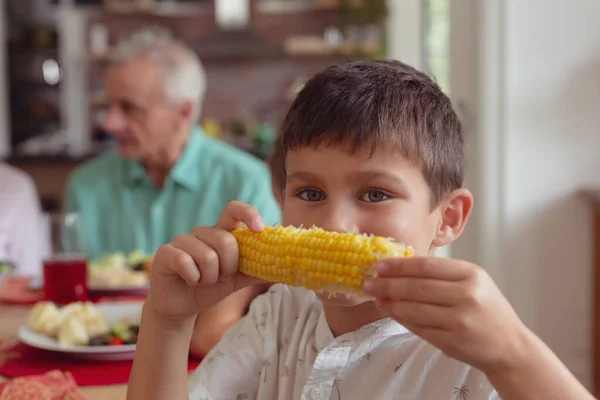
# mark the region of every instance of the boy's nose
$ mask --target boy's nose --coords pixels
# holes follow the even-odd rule
[[[334,232],[347,233],[345,232],[360,233],[359,228],[354,217],[352,212],[347,210],[338,209],[334,210],[327,210],[319,225],[323,229]]]

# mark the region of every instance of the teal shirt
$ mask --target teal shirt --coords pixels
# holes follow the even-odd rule
[[[96,259],[110,252],[122,251],[128,253],[137,249],[152,255],[161,245],[168,243],[177,235],[187,233],[197,226],[213,226],[227,203],[235,199],[250,204],[257,208],[267,225],[281,223],[280,209],[272,193],[270,172],[266,163],[245,152],[219,140],[208,137],[199,129],[195,129],[180,158],[172,170],[162,190],[155,188],[148,178],[140,161],[121,158],[116,151],[110,151],[79,167],[70,178],[67,187],[67,209],[78,213],[81,219],[86,251],[89,258]]]

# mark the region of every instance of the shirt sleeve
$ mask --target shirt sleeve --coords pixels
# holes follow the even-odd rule
[[[273,194],[271,185],[270,174],[266,174],[264,179],[257,180],[252,191],[245,202],[255,207],[259,212],[265,224],[266,225],[282,224],[281,209]]]
[[[251,305],[249,313],[235,325],[225,333],[220,342],[208,353],[199,366],[190,377],[188,384],[189,396],[190,400],[252,399],[256,397],[258,391],[264,344],[264,339],[256,324],[257,316],[266,305],[257,298]]]

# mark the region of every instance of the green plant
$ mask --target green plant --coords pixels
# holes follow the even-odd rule
[[[342,26],[346,26],[349,24],[363,24],[380,22],[383,19],[387,17],[388,12],[385,0],[364,0],[360,1],[354,0],[341,0],[340,10],[342,21]]]

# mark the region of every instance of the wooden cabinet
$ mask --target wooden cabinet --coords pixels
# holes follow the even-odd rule
[[[593,314],[593,332],[592,336],[593,340],[592,371],[592,381],[593,383],[592,390],[595,396],[600,398],[600,189],[583,191],[583,196],[590,204],[592,208],[593,221],[593,276],[591,277],[593,280],[593,308],[592,306]]]

